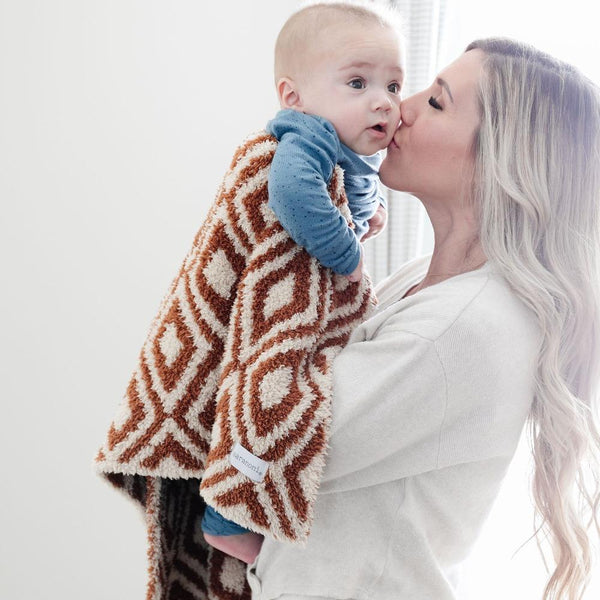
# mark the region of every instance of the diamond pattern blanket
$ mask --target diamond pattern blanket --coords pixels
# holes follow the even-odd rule
[[[148,536],[149,578],[146,598],[152,600],[249,598],[244,564],[205,545],[199,525],[206,503],[244,527],[285,542],[303,543],[310,532],[313,505],[324,466],[330,416],[332,360],[376,301],[368,277],[355,284],[325,268],[292,241],[268,207],[267,178],[277,141],[263,131],[246,140],[237,150],[212,207],[159,310],[142,349],[137,366],[95,463],[99,472],[140,504],[145,512]],[[350,224],[351,220],[344,192],[342,171],[338,166],[329,185],[330,197]]]

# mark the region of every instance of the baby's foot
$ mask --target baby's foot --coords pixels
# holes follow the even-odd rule
[[[204,533],[205,540],[213,547],[248,564],[253,563],[260,551],[261,546],[264,539],[262,535],[252,532],[242,534],[225,536],[217,536]]]

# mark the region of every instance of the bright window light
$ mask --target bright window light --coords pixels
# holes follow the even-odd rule
[[[567,2],[559,2],[551,0],[504,0],[500,1],[482,0],[448,0],[447,15],[448,15],[445,59],[451,60],[459,54],[469,42],[481,37],[500,36],[512,37],[531,44],[577,67],[600,86],[600,38],[598,34],[598,14],[594,4],[586,0],[571,0]]]

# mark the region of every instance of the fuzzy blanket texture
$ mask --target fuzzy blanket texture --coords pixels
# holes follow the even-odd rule
[[[210,599],[242,600],[250,597],[243,563],[205,545],[199,524],[206,504],[245,527],[284,542],[302,544],[309,533],[328,442],[333,359],[345,344],[352,330],[376,302],[368,276],[357,285],[325,268],[292,241],[267,205],[267,179],[277,140],[263,131],[246,140],[237,150],[212,207],[153,322],[128,387],[96,461],[97,471],[139,503],[145,512],[149,549],[147,600]],[[328,187],[332,200],[351,224],[343,185],[343,173],[338,166]]]

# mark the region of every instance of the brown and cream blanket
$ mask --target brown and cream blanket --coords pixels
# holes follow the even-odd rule
[[[245,527],[283,541],[302,544],[310,530],[312,511],[324,464],[330,417],[332,360],[346,342],[352,329],[363,319],[375,301],[368,276],[357,285],[323,267],[292,241],[267,205],[267,177],[277,140],[262,131],[238,148],[213,205],[158,312],[140,354],[139,361],[95,464],[100,473],[138,502],[145,511],[149,545],[148,600],[249,598],[244,564],[206,546],[199,527],[205,503]],[[343,186],[343,172],[337,167],[329,186],[330,197],[351,223]]]

